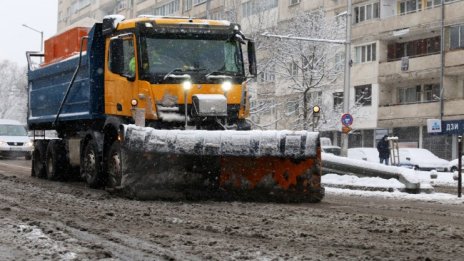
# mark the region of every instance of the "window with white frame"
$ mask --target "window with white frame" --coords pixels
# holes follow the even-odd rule
[[[270,64],[267,68],[262,71],[259,78],[260,82],[275,82],[275,64]]]
[[[295,76],[297,76],[298,75],[299,67],[297,62],[294,61],[290,63],[290,75]]]
[[[356,23],[354,24],[369,20],[379,18],[380,11],[379,6],[379,2],[375,2],[373,3],[366,4],[355,6],[354,9],[354,18],[353,22]]]
[[[342,109],[343,101],[343,96],[344,98],[343,92],[334,92],[333,95],[333,109],[336,111],[340,111]]]
[[[297,114],[299,110],[299,103],[298,99],[293,99],[289,101],[288,101],[286,105],[286,114],[289,115],[293,114]]]
[[[371,44],[360,46],[355,47],[355,62],[358,63],[363,63],[367,62],[376,61],[376,43],[373,43]]]
[[[193,4],[196,5],[198,5],[206,2],[208,0],[193,0]]]
[[[355,100],[356,104],[358,104],[362,106],[370,106],[372,103],[372,85],[370,84],[365,85],[355,86]]]
[[[193,1],[192,3],[193,0],[183,0],[183,10],[186,11],[191,10],[193,5]]]
[[[404,14],[416,12],[421,10],[422,8],[422,0],[401,0],[399,3],[400,8],[399,11],[400,14]]]
[[[443,0],[427,0],[427,8],[431,8],[436,7],[441,5],[442,1]],[[449,3],[454,2],[461,1],[463,0],[445,0],[445,3]]]
[[[179,9],[180,0],[175,0],[168,3],[154,9],[154,15],[160,16],[164,16],[172,14],[178,11]]]
[[[423,86],[424,88],[424,94],[423,101],[438,101],[440,98],[440,84],[427,84]]]
[[[421,101],[421,85],[416,85],[418,86],[411,87],[399,88],[398,91],[398,103],[400,104],[417,103]]]
[[[450,27],[450,49],[453,49],[464,48],[464,24],[460,25],[458,25],[456,26]]]
[[[295,5],[300,3],[300,0],[289,0],[289,4],[290,6]]]
[[[255,14],[269,10],[278,6],[278,0],[259,0],[261,1],[255,0],[251,0],[247,2],[241,4],[242,11],[242,15],[243,17],[247,17]]]
[[[313,91],[315,92],[310,92],[309,95],[309,99],[310,103],[313,103],[315,105],[320,105],[322,102],[322,91]]]
[[[343,69],[344,67],[345,55],[346,54],[342,51],[335,53],[334,60],[335,65],[334,67],[337,71]]]
[[[413,87],[406,87],[398,89],[398,104],[405,104],[425,102],[435,102],[440,100],[440,84],[436,83],[431,84],[417,85]]]

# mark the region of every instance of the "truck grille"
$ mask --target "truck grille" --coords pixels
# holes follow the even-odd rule
[[[23,146],[23,142],[8,142],[6,143],[10,146]]]

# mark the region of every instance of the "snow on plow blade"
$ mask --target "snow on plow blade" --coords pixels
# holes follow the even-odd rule
[[[121,150],[122,166],[122,174],[121,189],[127,196],[142,199],[207,199],[300,202],[318,202],[324,197],[324,190],[321,186],[321,171],[319,134],[303,131],[246,131],[158,130],[147,127],[139,127],[132,125],[124,125]]]

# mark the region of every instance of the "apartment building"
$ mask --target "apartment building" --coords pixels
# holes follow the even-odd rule
[[[357,102],[362,105],[356,108],[353,131],[350,135],[350,147],[363,146],[374,147],[377,139],[387,133],[398,136],[402,146],[420,147],[429,149],[441,157],[450,159],[456,157],[456,133],[450,131],[448,135],[434,135],[427,133],[427,119],[439,119],[458,122],[464,119],[464,63],[464,18],[461,14],[464,10],[464,0],[352,0],[351,74],[350,104]],[[59,0],[58,31],[62,31],[69,27],[79,25],[89,25],[96,21],[101,21],[105,15],[116,13],[131,17],[147,14],[151,15],[204,17],[229,20],[241,23],[245,32],[252,30],[251,21],[259,16],[267,18],[266,27],[275,27],[294,17],[299,12],[324,8],[328,14],[335,17],[347,9],[347,0],[156,0]],[[253,101],[255,105],[260,103],[272,103],[271,109],[253,119],[261,123],[267,123],[266,128],[286,128],[289,121],[273,122],[288,110],[301,110],[298,104],[291,104],[281,82],[274,72],[271,64],[266,64],[255,84]],[[343,99],[343,76],[334,82],[333,87],[311,92],[310,97],[323,107],[334,107],[340,104]],[[339,139],[341,124],[323,130],[323,135],[331,137],[337,144]],[[335,60],[343,58],[343,53],[334,56]],[[443,53],[440,46],[444,43]]]

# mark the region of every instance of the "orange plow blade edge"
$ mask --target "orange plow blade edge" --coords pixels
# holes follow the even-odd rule
[[[198,199],[237,200],[271,202],[319,202],[324,197],[324,189],[321,185],[321,166],[319,137],[318,133],[302,131],[295,132],[287,131],[205,131],[157,130],[150,128],[128,125],[124,126],[121,150],[122,166],[122,191],[129,197],[141,199]]]

